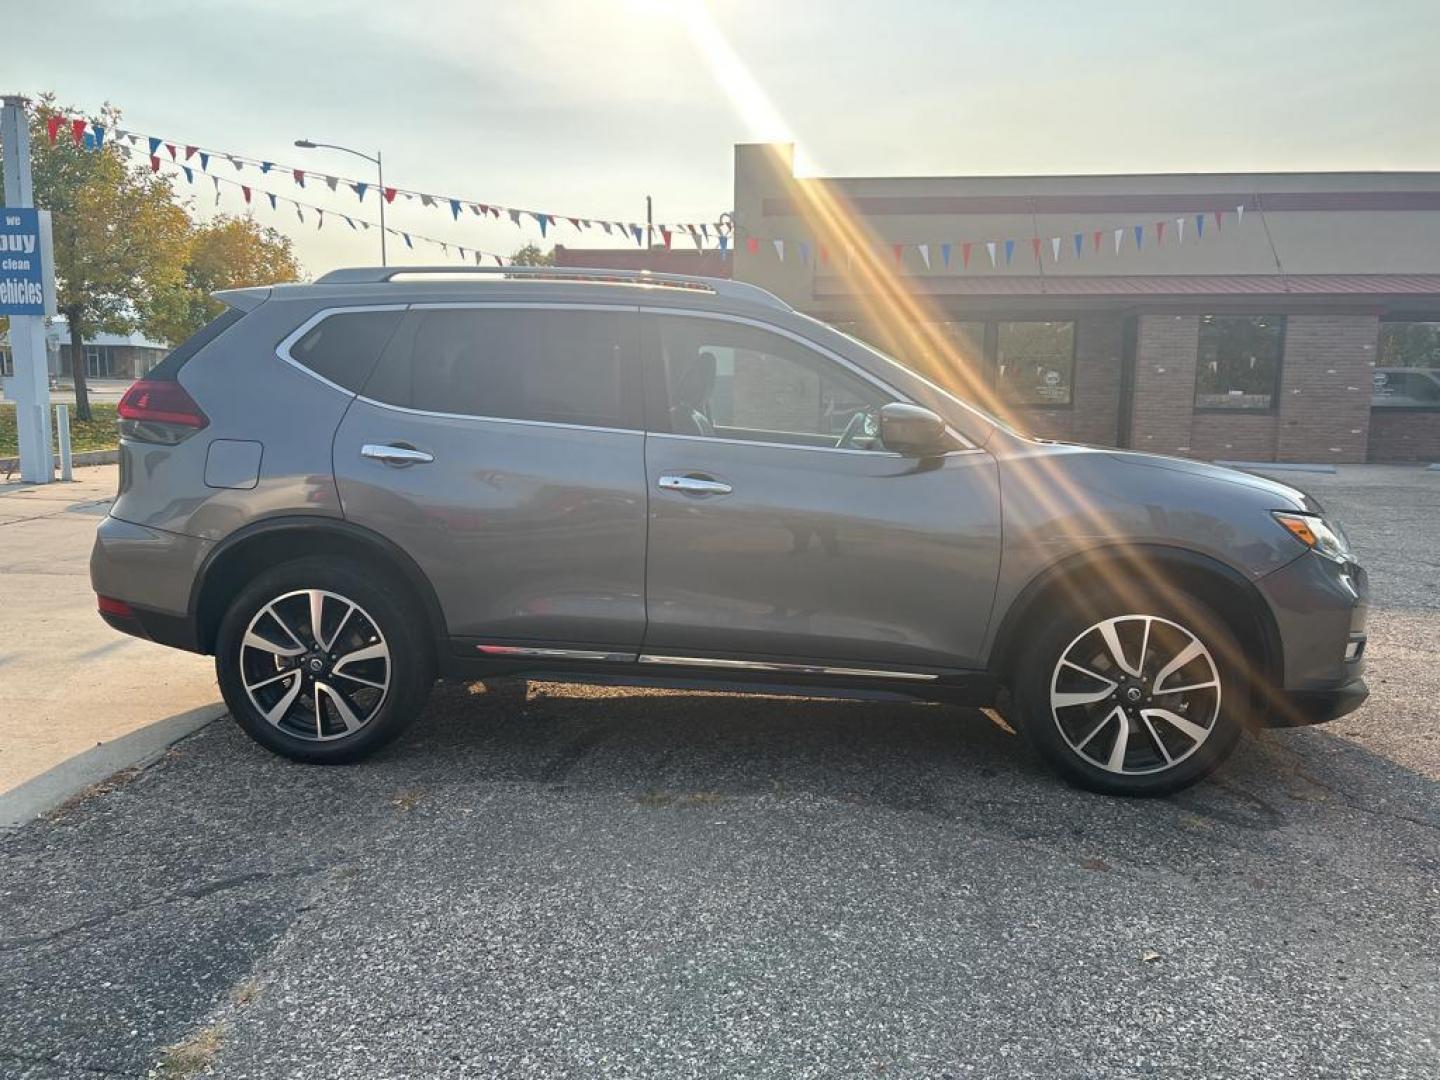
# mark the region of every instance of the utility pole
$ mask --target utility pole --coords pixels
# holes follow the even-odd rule
[[[16,402],[21,479],[29,483],[49,483],[53,478],[45,317],[56,312],[49,213],[35,211],[26,98],[11,94],[0,99],[0,150],[3,154],[3,186],[5,205],[0,211],[0,235],[4,235],[9,256],[0,275],[0,314],[9,315],[11,349],[15,366],[15,378],[7,381],[7,390],[13,390]]]
[[[652,196],[646,195],[646,244],[647,254],[653,246],[653,207]]]

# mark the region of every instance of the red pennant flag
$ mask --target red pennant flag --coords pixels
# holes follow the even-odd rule
[[[56,141],[59,129],[65,118],[57,113],[47,118],[46,125],[46,129],[49,141],[53,145]]]
[[[73,142],[77,147],[81,145],[87,124],[86,119],[80,118],[71,120],[70,126]]]
[[[242,185],[242,191],[244,199],[247,205],[251,203],[252,191],[249,186]]]
[[[1040,261],[1041,241],[1040,237],[1031,237],[1031,244],[1034,258],[1038,262]]]
[[[897,267],[901,267],[903,254],[903,244],[892,244],[892,254]]]
[[[759,242],[758,238],[752,236],[746,238],[747,251],[752,255],[757,254],[759,249]]]
[[[1214,218],[1216,230],[1221,231],[1223,224],[1223,210],[1216,210],[1214,213]]]
[[[961,246],[962,250],[962,267],[967,269],[970,262],[973,244],[970,242],[963,242]]]
[[[293,177],[298,186],[305,187],[305,170],[295,169],[292,172]]]
[[[1094,251],[1099,252],[1101,243],[1104,234],[1103,230],[1096,230],[1093,234],[1093,247]]]
[[[571,217],[567,219],[572,226],[578,231],[581,229],[581,224],[579,218]]]
[[[167,143],[164,144],[173,162],[177,157],[177,149],[174,143]]]
[[[194,156],[198,149],[196,146],[187,144],[184,148],[185,153],[184,156],[186,161],[190,160],[190,158]]]
[[[663,227],[660,230],[664,245],[667,249],[671,248],[673,235],[672,231]]]
[[[149,160],[152,173],[158,173],[160,168],[160,159],[156,155],[151,155]]]
[[[393,203],[396,196],[396,188],[392,187],[385,187],[383,190],[383,195],[387,203]]]
[[[830,260],[828,246],[822,243],[819,247],[819,260],[822,265],[828,265]]]
[[[1156,222],[1154,227],[1156,236],[1157,245],[1163,245],[1166,222],[1162,220]]]

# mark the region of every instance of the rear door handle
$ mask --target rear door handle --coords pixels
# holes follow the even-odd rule
[[[730,484],[711,477],[697,474],[693,475],[663,474],[658,478],[657,485],[661,490],[671,490],[693,495],[722,495],[731,493],[733,489]]]
[[[360,452],[362,457],[380,461],[390,465],[409,465],[434,462],[434,455],[405,444],[364,444]]]

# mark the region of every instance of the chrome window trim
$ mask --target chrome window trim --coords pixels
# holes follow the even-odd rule
[[[642,664],[711,667],[739,670],[799,674],[885,678],[919,681],[932,681],[939,678],[937,674],[906,671],[857,668],[824,664],[802,664],[681,656],[643,652],[637,660]]]
[[[652,307],[641,305],[639,314],[672,315],[696,317],[745,325],[787,338],[821,356],[826,358],[891,396],[893,400],[910,404],[920,404],[894,386],[831,349],[796,332],[759,319],[722,312],[707,311],[678,307]],[[980,449],[972,440],[947,423],[946,428],[950,434],[964,444],[963,450]],[[895,452],[879,450],[852,450],[847,452],[892,454]],[[753,443],[752,445],[791,445],[793,444]],[[748,442],[748,440],[723,440],[735,442]]]
[[[395,405],[360,395],[355,395],[355,400],[377,408],[421,417],[500,424],[628,435],[645,438],[646,432],[638,428],[619,428],[559,422],[451,413],[417,409]]]
[[[405,311],[411,306],[407,303],[388,304],[342,305],[319,309],[281,340],[274,351],[277,358],[319,382],[352,398],[358,397],[358,393],[348,389],[321,375],[294,358],[290,352],[292,346],[315,326],[333,315],[377,311]]]
[[[723,437],[646,431],[646,438],[691,442],[699,444],[716,444],[752,446],[766,448],[868,456],[907,460],[907,456],[898,452],[883,449],[873,450],[850,448],[814,446],[806,444],[786,443]],[[938,457],[946,457],[977,454],[984,454],[983,450],[976,447],[964,447],[947,451]]]

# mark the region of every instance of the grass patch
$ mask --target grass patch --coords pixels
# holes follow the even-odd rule
[[[223,1028],[217,1024],[202,1029],[183,1041],[164,1048],[156,1075],[169,1080],[183,1080],[194,1076],[211,1065],[217,1056],[222,1044]]]
[[[91,403],[92,420],[80,422],[71,407],[71,443],[73,452],[114,449],[118,447],[117,408],[114,403]],[[0,458],[18,455],[18,437],[15,403],[0,403]],[[58,452],[58,444],[52,436],[52,450]]]

